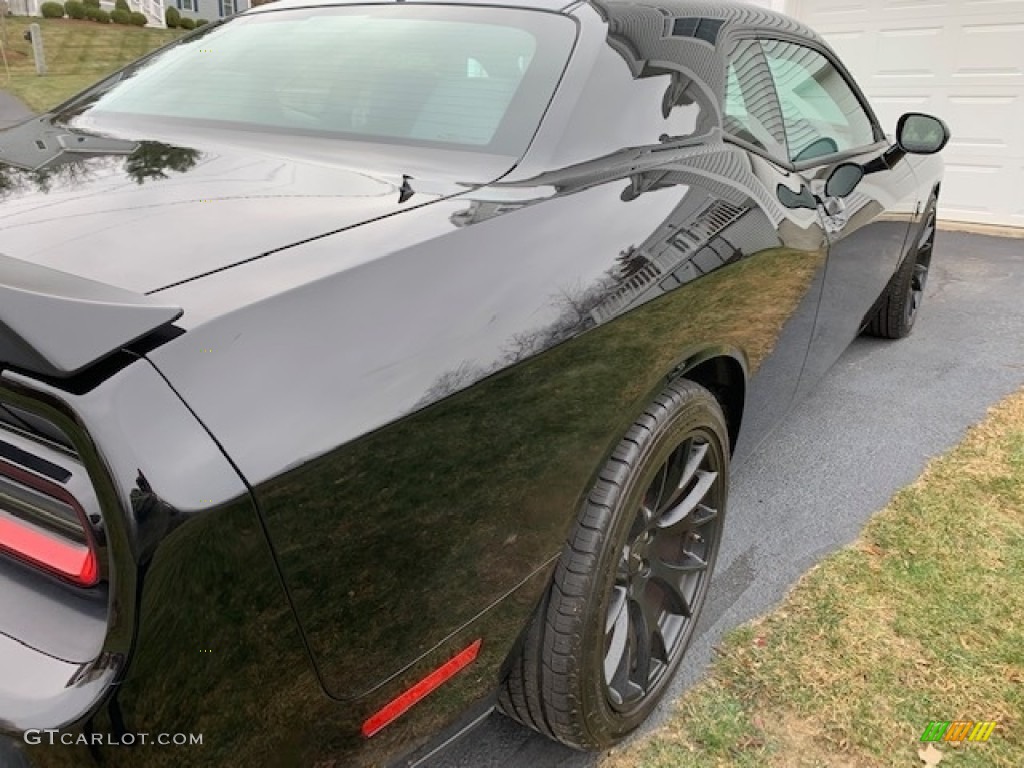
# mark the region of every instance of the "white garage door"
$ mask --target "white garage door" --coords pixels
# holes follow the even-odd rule
[[[945,219],[1024,227],[1024,0],[804,0],[786,3],[786,10],[820,32],[838,52],[871,100],[887,133],[893,133],[898,117],[905,111],[931,112],[947,120],[954,137],[944,154],[947,166],[940,213]]]

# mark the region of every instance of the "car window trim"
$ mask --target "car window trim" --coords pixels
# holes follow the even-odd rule
[[[853,148],[836,153],[820,156],[793,164],[793,169],[798,172],[829,165],[834,165],[858,156],[887,149],[890,145],[887,139],[872,144]]]
[[[734,144],[767,160],[775,165],[788,171],[793,172],[797,170],[796,165],[788,158],[789,152],[788,137],[783,129],[783,138],[781,143],[786,153],[786,157],[780,157],[763,147],[751,143],[733,134],[725,129],[725,91],[723,88],[722,103],[722,124],[723,140]],[[782,109],[774,79],[771,75],[763,48],[760,44],[760,38],[756,31],[741,31],[728,37],[731,48],[725,55],[725,66],[726,78],[733,59],[733,55],[739,45],[746,41],[751,41],[757,44],[757,53],[769,74],[769,82],[771,86],[775,105],[782,117]]]
[[[722,139],[725,143],[729,143],[758,156],[770,162],[774,165],[789,172],[794,172],[798,170],[792,162],[783,159],[761,147],[750,143],[722,129]]]
[[[744,37],[755,37],[759,43],[766,41],[772,41],[792,44],[811,49],[824,57],[836,70],[853,93],[859,104],[869,119],[875,139],[873,143],[813,158],[797,163],[790,161],[793,170],[798,171],[839,162],[849,158],[888,146],[889,142],[877,118],[866,97],[852,76],[833,51],[826,45],[816,40],[793,34],[772,31],[769,35],[755,30]],[[776,102],[781,106],[775,81],[772,76],[772,84],[776,97]],[[765,56],[763,44],[760,53]]]

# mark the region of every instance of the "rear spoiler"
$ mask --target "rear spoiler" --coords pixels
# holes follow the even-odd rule
[[[60,378],[70,377],[137,340],[179,318],[184,313],[181,308],[159,302],[147,296],[0,254],[0,365],[11,365],[29,372]]]

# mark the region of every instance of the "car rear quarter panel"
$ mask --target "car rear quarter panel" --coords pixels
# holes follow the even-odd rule
[[[721,145],[632,173],[566,174],[555,184],[486,190],[405,214],[404,230],[373,224],[213,278],[168,296],[189,306],[189,291],[229,291],[236,281],[296,281],[294,288],[204,324],[151,354],[152,360],[216,437],[251,485],[323,686],[331,697],[351,702],[342,709],[351,731],[306,743],[307,757],[345,754],[358,765],[420,740],[496,686],[504,660],[546,584],[546,576],[593,476],[627,427],[669,377],[708,355],[724,355],[749,379],[748,406],[779,416],[789,403],[810,334],[823,258],[821,231],[807,228],[786,247],[777,232],[778,216],[741,151]],[[369,742],[359,741],[355,723],[478,637],[485,638],[480,658],[456,683]],[[259,672],[268,690],[293,690],[294,666],[276,664]],[[239,620],[233,632],[259,631]]]
[[[93,482],[102,512],[102,567],[109,593],[101,626],[89,642],[93,652],[70,663],[47,654],[42,646],[18,646],[23,666],[0,683],[0,730],[21,742],[23,729],[63,729],[72,743],[27,748],[32,765],[86,766],[95,763],[88,749],[72,742],[83,730],[104,734],[201,730],[200,712],[221,711],[220,728],[227,730],[250,717],[230,704],[259,700],[260,690],[237,693],[272,659],[289,665],[299,682],[309,666],[248,490],[216,444],[153,367],[138,358],[101,382],[76,393],[5,370],[0,388],[0,401],[37,411],[68,433]],[[97,750],[112,764],[161,765],[161,753],[120,747]],[[202,764],[230,761],[229,741],[213,739],[213,749],[171,759]],[[44,665],[66,667],[61,681],[40,673],[20,674]],[[41,600],[26,594],[19,612],[39,613]],[[69,611],[83,597],[63,588]],[[234,631],[235,621],[267,632]],[[81,622],[67,622],[58,631],[79,630]],[[0,618],[5,635],[12,623]]]

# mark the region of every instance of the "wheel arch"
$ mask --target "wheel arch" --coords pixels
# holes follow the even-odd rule
[[[670,373],[666,380],[671,381],[677,378],[684,378],[699,384],[710,391],[719,403],[724,413],[728,429],[731,452],[735,449],[741,426],[745,406],[748,374],[748,368],[745,355],[739,350],[726,347],[708,348],[690,356]]]
[[[746,355],[738,348],[725,345],[711,345],[685,350],[674,367],[658,380],[657,385],[638,399],[639,409],[634,416],[639,416],[647,405],[670,383],[678,379],[688,379],[710,391],[718,402],[725,417],[731,452],[735,450],[746,402],[747,385],[749,368]],[[505,680],[522,651],[533,622],[527,622],[511,645],[499,669],[499,678]],[[611,455],[612,448],[619,443],[621,436],[617,436],[588,483],[587,488],[597,480],[600,469]],[[547,591],[533,611],[544,611],[547,603]],[[547,563],[552,569],[557,558],[557,554]]]

